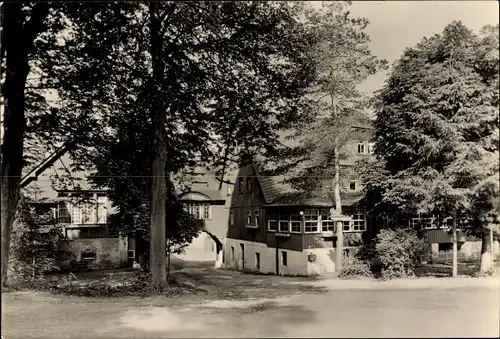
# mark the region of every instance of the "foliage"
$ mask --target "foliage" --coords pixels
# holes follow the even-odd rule
[[[342,269],[340,273],[340,277],[346,279],[364,277],[373,277],[370,267],[370,265],[354,256],[347,256],[344,260],[342,265]]]
[[[499,172],[498,69],[498,27],[487,27],[478,35],[469,30],[461,22],[453,22],[444,29],[443,33],[424,39],[413,48],[408,48],[396,63],[385,86],[378,94],[375,101],[376,113],[376,153],[379,163],[379,174],[368,185],[372,198],[372,207],[377,207],[379,211],[407,216],[419,213],[446,217],[462,213],[476,214],[492,209],[499,196],[498,179]]]
[[[317,69],[316,75],[308,91],[307,98],[310,106],[308,120],[294,125],[291,133],[284,142],[287,146],[281,152],[276,173],[282,172],[290,175],[289,182],[295,187],[306,192],[318,191],[322,188],[332,190],[331,184],[335,173],[334,159],[340,163],[350,155],[349,145],[356,139],[370,139],[369,132],[355,127],[371,125],[365,110],[367,106],[367,97],[357,90],[356,86],[379,70],[386,68],[386,61],[378,59],[372,55],[368,45],[370,40],[365,31],[368,24],[368,19],[352,17],[349,11],[349,2],[324,2],[321,10],[311,11],[308,17],[317,41],[310,52]],[[340,177],[350,176],[353,169],[341,166]]]
[[[18,210],[19,216],[18,220],[15,225],[12,236],[11,252],[9,270],[10,277],[14,281],[37,281],[41,279],[44,273],[58,269],[58,259],[67,254],[69,240],[63,236],[61,228],[57,226],[50,205],[46,205],[39,201],[35,202],[23,199]]]
[[[377,256],[380,260],[382,265],[382,277],[386,279],[414,276],[413,270],[419,262],[424,252],[424,248],[425,244],[423,239],[419,238],[415,231],[383,229],[377,236],[377,241],[375,247]]]

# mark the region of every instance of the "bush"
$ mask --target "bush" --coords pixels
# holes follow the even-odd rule
[[[64,254],[69,242],[62,234],[61,228],[56,225],[50,205],[38,203],[28,202],[23,198],[18,211],[18,216],[13,229],[11,242],[9,266],[9,280],[16,284],[23,285],[23,281],[28,284],[40,282],[44,273],[58,269],[57,260]]]
[[[424,240],[418,237],[416,231],[383,229],[377,236],[377,241],[375,246],[377,257],[379,257],[382,267],[382,277],[386,279],[406,277],[415,275],[413,270],[419,263],[424,252],[425,244]]]
[[[342,269],[340,273],[340,277],[346,279],[352,278],[367,277],[373,277],[369,264],[355,257],[348,256],[344,258],[344,261],[342,265]]]

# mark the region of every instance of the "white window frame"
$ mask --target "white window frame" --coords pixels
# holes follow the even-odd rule
[[[352,222],[350,221],[342,221],[343,232],[350,232],[352,229]]]
[[[301,233],[301,229],[302,217],[299,212],[291,212],[290,215],[290,233]],[[298,226],[298,231],[297,229]],[[294,229],[295,227],[295,231]]]
[[[289,233],[290,231],[290,213],[286,212],[281,212],[279,213],[278,228],[278,232],[281,233]],[[282,223],[286,223],[286,230],[283,230],[282,227]]]
[[[324,232],[335,232],[335,223],[333,219],[331,219],[330,215],[330,211],[326,209],[322,209],[320,212],[321,220],[321,231]]]
[[[374,151],[375,143],[373,142],[369,143],[368,144],[368,154],[374,154]]]
[[[255,224],[256,226],[260,226],[260,209],[256,209],[254,212],[254,218]]]
[[[277,213],[269,213],[268,222],[268,231],[275,232],[277,232],[278,228],[278,221],[279,217]],[[275,227],[272,227],[275,229],[272,229],[271,224],[274,223],[275,223]]]
[[[351,228],[353,232],[365,232],[367,229],[367,224],[365,211],[359,210],[358,209],[351,217],[352,219]]]
[[[319,209],[306,209],[304,212],[304,233],[317,233],[319,232],[320,222],[320,216]],[[307,231],[308,227],[315,227],[316,230],[310,231],[312,230]],[[315,215],[316,219],[308,219],[308,217],[314,217]]]
[[[234,226],[234,220],[235,222],[234,213],[233,211],[230,211],[230,226]]]
[[[410,227],[414,229],[419,222],[423,222],[424,224],[424,229],[428,230],[431,229],[437,229],[439,224],[439,222],[438,218],[434,217],[422,217],[418,216],[420,217],[412,218],[410,220]]]
[[[108,198],[105,196],[98,196],[97,198],[96,223],[99,224],[106,224],[107,222],[107,210]],[[101,215],[99,207],[102,206],[103,208],[102,217],[103,215],[103,220],[99,220],[99,218]]]
[[[366,147],[365,143],[358,143],[357,148],[357,153],[360,154],[365,154],[366,152]]]
[[[82,224],[96,224],[96,221],[97,207],[96,203],[95,203],[91,201],[81,204],[80,206],[82,213]]]
[[[357,182],[355,180],[351,180],[350,182],[349,180],[349,191],[357,191]],[[354,189],[351,189],[351,184],[354,183]]]
[[[73,204],[72,202],[71,207],[71,214],[70,212],[71,222],[73,224],[82,224],[83,220],[83,216],[81,206],[78,204]]]
[[[209,204],[204,204],[203,207],[203,220],[211,220],[211,205]]]
[[[246,223],[248,225],[252,225],[252,212],[251,210],[247,210],[247,214],[246,212],[247,216]]]

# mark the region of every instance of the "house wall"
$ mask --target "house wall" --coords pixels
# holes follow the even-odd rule
[[[89,263],[90,268],[114,268],[127,266],[127,237],[121,237],[119,238],[106,238],[84,239],[76,239],[71,241],[69,249],[74,256],[75,260],[80,261],[82,258],[82,254],[87,253],[95,253],[95,260]]]
[[[230,269],[256,273],[269,274],[277,274],[277,261],[280,275],[298,276],[308,276],[308,271],[307,254],[303,252],[284,249],[280,248],[278,249],[270,247],[263,243],[253,242],[228,238],[227,237],[224,256],[226,257],[225,267]],[[282,252],[287,252],[287,266],[283,265],[282,258]],[[257,268],[256,253],[260,253],[260,269]],[[242,252],[241,244],[244,247]]]
[[[335,248],[316,248],[304,250],[306,257],[310,254],[316,255],[315,260],[311,262],[307,261],[307,275],[309,276],[326,274],[335,272]]]
[[[82,253],[90,252],[95,253],[95,259],[90,263],[90,267],[95,268],[126,267],[127,265],[128,237],[95,238],[89,239],[80,239],[80,225],[62,224],[65,226],[66,234],[71,240],[69,249],[74,259],[81,260]],[[73,180],[68,186],[64,187],[57,179],[67,177],[72,164],[68,152],[58,159],[38,176],[37,179],[26,186],[25,191],[32,199],[53,199],[58,197],[58,193],[56,189],[74,189],[73,185],[78,186],[83,190],[90,189],[89,184],[84,177],[88,174],[82,171],[71,171],[71,175]],[[109,199],[107,200],[106,211],[108,216],[114,212],[114,208]],[[83,227],[94,226],[92,227],[106,226],[103,224],[88,224]],[[69,265],[69,259],[63,265]]]
[[[233,193],[230,200],[230,209],[229,211],[234,213],[234,226],[230,226],[229,214],[226,226],[227,224],[227,238],[263,243],[267,243],[267,234],[265,225],[267,218],[265,209],[261,207],[264,203],[264,200],[261,189],[258,182],[255,177],[255,173],[251,165],[243,166],[239,171],[238,176],[235,182]],[[246,227],[247,211],[252,211],[252,216],[255,209],[260,209],[260,223],[258,229],[251,229]],[[239,192],[238,177],[240,177],[244,178],[244,192]],[[252,183],[252,190],[247,192],[247,180],[250,179]]]
[[[467,260],[471,260],[475,259],[479,261],[481,254],[482,241],[467,241],[459,245],[458,253],[459,259]],[[443,251],[439,251],[439,243],[431,243],[431,254],[433,261],[437,261],[441,259],[439,255],[443,253]],[[500,258],[500,244],[498,241],[494,241],[493,246],[493,254],[495,258]]]

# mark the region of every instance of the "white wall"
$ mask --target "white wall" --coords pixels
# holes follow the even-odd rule
[[[307,275],[319,275],[327,273],[335,273],[335,249],[331,248],[317,248],[315,249],[308,249],[303,251],[306,256],[307,268]],[[316,254],[316,260],[310,263],[307,259],[308,254]]]
[[[256,272],[267,274],[269,273],[276,274],[276,249],[267,246],[266,244],[226,238],[226,244],[224,248],[225,263],[225,267],[234,270],[242,270],[250,272]],[[303,252],[280,249],[278,249],[279,271],[280,275],[299,275],[306,276],[308,273],[307,254]],[[282,252],[287,252],[287,264],[285,267],[282,262]],[[256,253],[260,253],[260,269],[257,269],[256,257]],[[244,244],[244,257],[240,244]],[[232,248],[234,248],[234,257],[232,254]]]

